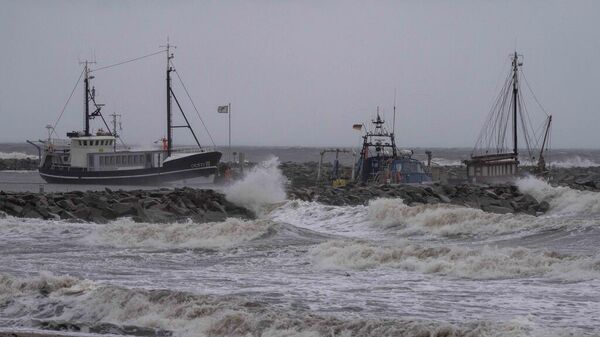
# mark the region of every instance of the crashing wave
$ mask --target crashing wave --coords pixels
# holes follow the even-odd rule
[[[352,269],[361,270],[380,267],[387,267],[398,268],[409,271],[471,279],[496,279],[541,276],[572,281],[596,278],[600,277],[600,259],[594,257],[565,255],[549,251],[544,251],[521,248],[501,248],[486,246],[471,248],[452,246],[424,246],[405,242],[392,245],[379,245],[371,242],[361,241],[345,241],[335,240],[320,244],[311,249],[309,254],[317,266],[324,269]]]
[[[28,325],[32,328],[132,335],[161,336],[170,335],[178,337],[197,336],[262,336],[266,337],[285,336],[357,336],[364,337],[387,336],[456,336],[557,336],[561,332],[539,327],[529,322],[512,321],[499,323],[485,321],[455,324],[437,321],[388,319],[348,319],[324,316],[303,310],[284,310],[250,298],[229,296],[203,295],[167,290],[130,289],[78,279],[67,276],[53,276],[49,274],[37,277],[20,278],[0,273],[0,315],[21,327]]]
[[[375,225],[386,228],[398,228],[405,234],[433,233],[446,236],[484,234],[497,234],[513,232],[535,226],[535,217],[525,215],[503,214],[488,213],[478,209],[446,204],[433,204],[410,206],[403,203],[402,199],[390,199],[383,198],[372,200],[368,205],[368,219]]]
[[[368,220],[366,214],[366,207],[361,205],[355,206],[332,206],[314,202],[295,200],[291,200],[270,212],[269,218],[275,221],[288,223],[301,228],[306,228],[328,234],[339,235],[362,236],[369,229],[364,225]]]
[[[215,249],[232,247],[258,238],[268,233],[270,229],[274,226],[273,222],[265,220],[244,220],[236,218],[229,218],[223,222],[197,223],[190,221],[182,223],[157,224],[147,223],[136,223],[129,219],[119,220],[99,228],[86,238],[87,243],[124,247],[176,248],[198,248]]]
[[[252,210],[255,214],[262,215],[264,212],[264,207],[273,204],[280,203],[286,200],[285,184],[287,180],[279,168],[279,160],[275,156],[270,159],[260,163],[249,171],[242,179],[235,182],[225,190],[227,200],[245,208]]]
[[[563,219],[551,217],[536,217],[523,214],[502,214],[488,213],[481,210],[456,205],[444,204],[433,204],[408,206],[399,198],[388,199],[382,198],[369,201],[369,206],[331,206],[318,203],[294,200],[290,201],[270,213],[271,220],[289,223],[299,227],[307,228],[329,234],[371,238],[393,233],[404,236],[415,235],[437,235],[446,237],[463,236],[493,236],[528,231],[541,231],[558,229],[568,226],[581,226],[580,221],[567,222]]]
[[[563,186],[554,187],[545,181],[532,176],[517,180],[517,185],[522,192],[530,194],[539,201],[546,201],[551,205],[549,214],[559,215],[560,214],[575,214],[590,215],[600,213],[600,193],[585,191],[580,191]]]

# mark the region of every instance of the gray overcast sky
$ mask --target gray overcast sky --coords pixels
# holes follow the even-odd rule
[[[350,127],[354,123],[368,120],[379,104],[390,121],[395,87],[397,91],[397,130],[399,142],[405,146],[472,146],[509,66],[509,53],[516,48],[525,58],[524,71],[538,99],[554,117],[553,147],[598,147],[600,118],[598,100],[600,77],[600,1],[187,1],[0,1],[0,117],[0,141],[21,141],[45,136],[44,125],[55,122],[81,70],[78,62],[95,54],[99,67],[153,52],[169,37],[176,46],[174,62],[218,145],[227,143],[227,116],[216,114],[216,106],[232,102],[234,145],[358,145],[360,135]],[[160,55],[120,67],[97,72],[94,82],[106,116],[115,111],[123,114],[124,139],[131,143],[148,143],[165,135],[164,57]],[[58,127],[61,137],[67,130],[82,129],[82,90],[78,88]],[[182,89],[174,87],[203,143],[209,142]],[[192,138],[176,130],[176,142],[189,144]],[[541,113],[531,114],[541,119]]]

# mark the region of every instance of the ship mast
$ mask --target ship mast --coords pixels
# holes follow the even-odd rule
[[[512,61],[513,79],[513,152],[516,157],[518,154],[518,142],[517,127],[518,123],[517,119],[518,99],[518,67],[522,65],[522,62],[519,62],[517,53],[515,50],[514,56]]]
[[[167,59],[166,80],[167,107],[167,157],[171,155],[172,149],[172,117],[171,106],[172,108],[171,99],[171,77],[170,73],[174,70],[171,66],[170,60],[174,57],[170,50],[171,47],[176,48],[170,44],[167,38],[167,44],[164,46],[160,46],[166,48]]]
[[[96,62],[91,62],[87,60],[79,64],[84,64],[84,136],[90,136],[90,118],[89,105],[90,97],[89,84],[89,80],[93,79],[95,76],[90,76],[90,72],[89,65]]]

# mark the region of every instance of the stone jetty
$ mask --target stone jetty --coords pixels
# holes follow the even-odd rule
[[[10,158],[8,159],[0,159],[0,170],[19,170],[17,171],[26,170],[38,170],[39,161],[38,159],[24,158],[23,159],[19,158]]]
[[[486,212],[501,213],[524,213],[534,215],[542,214],[549,209],[549,204],[544,201],[539,202],[530,195],[521,193],[516,186],[507,184],[488,186],[490,185],[473,185],[469,184],[453,185],[442,185],[438,184],[426,185],[357,185],[352,184],[342,187],[321,186],[315,187],[300,187],[290,188],[288,192],[291,199],[298,199],[306,201],[315,201],[330,205],[354,205],[367,204],[370,200],[378,198],[401,198],[407,205],[432,204],[446,203],[481,209]]]
[[[593,191],[597,192],[600,191],[600,167],[573,167],[571,168],[551,168],[547,174],[550,183],[569,187],[574,189],[581,190]]]
[[[135,221],[142,222],[164,223],[190,219],[200,222],[222,221],[228,217],[253,218],[254,216],[249,210],[235,205],[226,200],[223,194],[210,190],[203,190],[187,188],[175,189],[143,190],[114,190],[55,193],[12,193],[0,192],[0,211],[13,216],[19,217],[84,221],[99,223],[105,223],[120,217],[132,217]]]

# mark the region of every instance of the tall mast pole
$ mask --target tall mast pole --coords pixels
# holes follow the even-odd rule
[[[173,56],[170,53],[170,45],[168,41],[167,42],[166,48],[167,56],[166,84],[167,102],[167,156],[171,156],[172,146],[172,124],[171,101],[171,83],[170,72],[172,71],[172,67],[170,65],[170,60]]]
[[[392,134],[396,135],[395,134],[395,128],[396,122],[395,124],[396,118],[396,87],[394,90],[393,114],[393,127]]]
[[[229,103],[228,106],[228,114],[229,122],[228,120],[229,142],[229,157],[230,162],[233,162],[232,152],[231,145],[231,103]]]
[[[85,74],[84,81],[84,107],[85,131],[84,135],[86,136],[90,136],[89,117],[89,74],[88,61],[86,60],[84,64],[84,76]]]
[[[393,153],[393,157],[396,157],[397,153],[396,148],[395,139],[396,113],[396,87],[394,90],[394,95],[393,114],[393,128],[391,138],[392,143],[393,147],[392,151]]]
[[[513,147],[514,145],[513,152],[516,155],[518,155],[518,147],[517,124],[517,117],[518,95],[518,67],[519,65],[517,52],[515,51],[512,64],[513,68]]]

